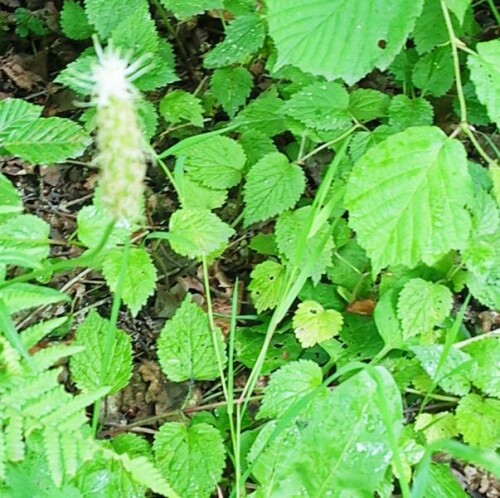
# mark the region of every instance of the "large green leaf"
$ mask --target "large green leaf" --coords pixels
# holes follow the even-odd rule
[[[43,108],[20,99],[13,99],[9,98],[0,102],[0,146],[2,146],[2,142],[6,139],[11,132],[17,128],[35,121],[40,117]]]
[[[253,84],[252,74],[248,70],[243,67],[227,67],[214,70],[210,84],[212,92],[227,114],[231,117],[233,117],[238,108],[243,105],[250,94]]]
[[[102,39],[106,39],[111,34],[112,30],[118,26],[125,18],[131,15],[136,16],[149,12],[149,6],[147,0],[108,0],[104,1],[100,0],[85,0],[85,11],[89,20],[95,27],[98,33]]]
[[[255,13],[251,13],[234,19],[226,28],[224,40],[215,46],[215,47],[206,57],[204,63],[206,67],[213,68],[227,66],[239,62],[244,63],[251,56],[260,49],[264,42],[265,36],[265,27],[260,17]]]
[[[471,370],[471,379],[474,385],[488,395],[500,398],[500,337],[492,337],[481,340],[472,343],[465,348],[465,352],[471,355],[475,362]]]
[[[478,55],[468,55],[468,65],[471,72],[471,78],[474,83],[479,101],[486,106],[489,116],[500,128],[500,40],[494,40],[477,44],[476,48]]]
[[[210,253],[224,249],[229,238],[234,234],[234,230],[216,215],[205,209],[182,208],[176,211],[171,217],[169,224],[170,231],[167,235],[173,249],[179,254],[192,258],[199,258],[210,255]]]
[[[26,283],[17,283],[0,290],[0,298],[4,301],[7,308],[11,314],[24,310],[40,306],[45,306],[59,302],[70,301],[69,297],[57,290],[48,287],[44,287]]]
[[[242,171],[246,162],[246,157],[242,146],[234,140],[227,137],[219,136],[213,136],[182,151],[181,156],[184,156],[184,167],[191,179],[209,188],[222,190],[235,186],[240,182],[242,175]]]
[[[74,40],[84,40],[90,38],[93,32],[93,28],[89,25],[87,17],[83,8],[81,5],[72,0],[65,0],[60,15],[60,26],[65,36]]]
[[[298,361],[289,363],[273,373],[269,382],[265,389],[265,393],[257,417],[259,419],[270,417],[277,418],[281,416],[291,406],[302,397],[312,392],[321,385],[323,376],[321,369],[316,362],[308,360],[300,360]],[[328,388],[324,387],[325,392]]]
[[[356,82],[376,66],[384,70],[401,49],[413,27],[415,20],[422,8],[422,0],[317,0],[313,2],[309,0],[267,0],[269,30],[279,52],[276,69],[289,64],[298,67],[304,71],[323,76],[331,81],[341,77],[349,84]]]
[[[212,426],[205,423],[196,424],[188,428],[183,423],[164,423],[156,435],[153,447],[157,466],[164,477],[181,497],[210,498],[221,478],[225,462],[225,451],[223,441],[218,430]]]
[[[90,138],[80,126],[68,119],[52,117],[50,118],[42,118],[16,129],[8,135],[3,145],[10,153],[34,164],[49,164],[61,162],[69,158],[79,157],[90,143]]]
[[[254,165],[248,173],[244,193],[245,208],[243,212],[246,225],[266,220],[294,206],[300,198],[305,186],[305,179],[303,171],[298,165],[290,164],[286,156],[276,152],[267,155]]]
[[[34,215],[24,214],[25,215],[14,216],[4,223],[0,225],[0,258],[10,253],[15,253],[16,256],[22,256],[36,264],[38,262],[48,257],[50,249],[49,244],[49,239],[50,227],[44,220]],[[34,267],[32,263],[29,267]]]
[[[252,299],[256,308],[259,313],[267,309],[272,309],[277,306],[282,296],[286,279],[286,270],[284,266],[274,261],[268,260],[256,265],[250,274],[251,280],[248,289],[251,293]]]
[[[297,496],[297,489],[304,496],[324,497],[359,496],[374,496],[375,490],[382,480],[393,453],[390,440],[397,440],[402,427],[402,405],[399,390],[389,373],[380,366],[374,372],[363,371],[343,383],[327,396],[314,399],[308,410],[301,413],[297,419],[289,425],[284,438],[279,436],[260,455],[253,470],[254,476],[261,485],[262,496]],[[269,430],[258,437],[250,454],[251,461],[256,457],[257,450],[264,447],[271,434]]]
[[[466,152],[461,143],[446,136],[438,127],[414,127],[389,137],[383,142],[373,147],[357,162],[349,179],[345,201],[350,214],[350,225],[357,232],[360,245],[366,250],[375,272],[389,265],[401,264],[412,268],[422,261],[431,265],[450,250],[463,248],[466,243],[471,224],[470,216],[464,206],[472,191],[471,181],[467,168]]]
[[[124,275],[122,290],[122,297],[123,301],[129,308],[134,317],[146,302],[149,296],[154,293],[157,274],[156,269],[151,258],[145,249],[141,248],[132,248],[130,252]],[[112,292],[115,292],[120,278],[123,249],[116,248],[111,250],[105,255],[103,263],[103,273],[106,281]]]
[[[84,346],[85,350],[80,354],[72,356],[70,360],[70,367],[72,379],[81,391],[91,392],[104,385],[110,386],[110,393],[116,393],[127,385],[132,373],[132,351],[131,338],[123,331],[117,328],[110,358],[105,358],[108,329],[111,325],[109,321],[99,316],[98,312],[90,311],[83,323],[78,328],[74,345]],[[108,370],[103,372],[107,360]]]
[[[178,19],[185,19],[204,12],[205,11],[211,9],[219,9],[223,7],[222,0],[160,0],[164,7],[172,12]]]
[[[187,380],[212,380],[218,377],[219,373],[217,358],[207,315],[202,311],[200,307],[192,303],[189,294],[173,317],[165,325],[158,340],[158,356],[162,369],[169,379],[175,382],[181,382]],[[225,353],[221,331],[217,328],[214,332],[219,350],[222,354],[225,362]]]

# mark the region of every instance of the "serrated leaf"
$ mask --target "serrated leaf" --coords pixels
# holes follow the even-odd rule
[[[370,264],[369,260],[364,250],[359,246],[355,240],[349,240],[347,243],[335,252],[327,270],[327,274],[330,281],[335,284],[346,288],[352,291],[364,280],[369,287],[371,279],[368,275]],[[366,284],[359,288],[359,291],[363,291],[363,287],[366,288]]]
[[[488,42],[479,43],[476,45],[477,55],[468,55],[467,63],[471,73],[471,78],[474,83],[477,95],[480,102],[485,106],[492,121],[496,123],[497,127],[500,127],[500,40],[493,40]]]
[[[446,136],[440,129],[433,127],[415,127],[391,136],[381,143],[371,148],[355,165],[349,179],[345,201],[350,214],[349,218],[350,226],[357,232],[360,245],[366,250],[375,272],[387,266],[400,264],[412,268],[422,261],[431,265],[450,250],[463,248],[466,242],[471,223],[465,204],[471,192],[471,181],[467,168],[466,153],[461,143]]]
[[[14,283],[5,288],[0,290],[0,299],[4,301],[10,314],[16,313],[23,310],[41,306],[45,306],[59,302],[70,301],[69,297],[55,289],[24,283]]]
[[[285,267],[275,261],[269,260],[255,266],[250,275],[251,281],[248,287],[252,294],[252,300],[256,308],[259,313],[267,309],[273,309],[278,303],[282,296],[284,288],[286,275],[286,271]]]
[[[207,10],[214,9],[223,9],[222,0],[161,0],[161,2],[166,9],[171,11],[176,17],[182,20],[186,19],[195,15],[200,14]]]
[[[161,473],[179,495],[185,497],[209,498],[215,490],[216,485],[220,481],[225,464],[225,450],[223,441],[218,430],[212,426],[205,423],[195,424],[188,428],[183,423],[164,423],[155,436],[154,449],[156,464]]]
[[[175,90],[166,94],[164,98],[161,100],[159,109],[162,116],[168,123],[176,124],[185,121],[199,127],[203,127],[203,108],[200,99],[189,93],[181,90]]]
[[[442,10],[440,1],[430,0],[425,0],[422,11],[416,22],[412,35],[416,49],[419,54],[423,54],[429,52],[435,47],[449,42],[449,37]]]
[[[263,496],[294,496],[299,488],[305,496],[341,496],[340,491],[347,496],[373,496],[388,467],[392,454],[388,431],[392,431],[392,437],[398,440],[402,425],[402,409],[400,392],[389,373],[378,366],[374,372],[362,371],[341,384],[323,398],[314,398],[308,410],[301,413],[300,418],[287,425],[283,440],[279,436],[266,447],[274,426],[256,440],[250,454],[250,461],[257,457],[259,448],[264,448],[264,452],[258,458],[253,468],[254,476],[261,486],[259,490]],[[389,417],[384,420],[383,413]],[[383,408],[381,399],[385,400]]]
[[[470,391],[469,371],[472,365],[471,356],[457,349],[453,348],[448,352],[444,360],[441,359],[443,355],[444,345],[435,344],[427,346],[414,346],[410,348],[415,354],[425,371],[433,380],[438,385],[445,391],[454,394],[462,396],[466,394]]]
[[[151,66],[147,72],[134,81],[134,85],[140,90],[144,92],[153,90],[174,82],[179,79],[175,71],[175,59],[172,46],[166,39],[160,38],[158,42],[158,48],[157,52],[148,58],[150,62]]]
[[[456,425],[456,420],[453,414],[447,411],[444,411],[436,414],[423,413],[417,416],[414,427],[417,432],[422,431],[428,444],[444,439],[450,439],[455,437],[459,434]]]
[[[422,97],[411,99],[405,95],[401,94],[393,98],[389,107],[389,125],[395,129],[402,130],[414,126],[423,126],[432,125],[434,112],[430,103]]]
[[[299,199],[305,187],[305,178],[302,169],[297,165],[290,163],[285,155],[278,153],[272,153],[265,156],[252,167],[248,173],[244,191],[244,196],[245,207],[243,213],[246,226],[259,221],[263,221],[273,217],[288,209],[292,209]]]
[[[472,367],[470,377],[473,384],[487,395],[500,398],[500,338],[496,337],[482,339],[472,343],[463,349],[476,361]]]
[[[264,24],[260,16],[255,13],[245,15],[236,18],[226,27],[224,40],[215,46],[208,54],[205,58],[204,63],[205,67],[210,68],[216,68],[226,66],[237,63],[245,63],[249,57],[255,54],[263,45],[266,33]]]
[[[413,85],[422,90],[422,94],[429,93],[435,97],[439,97],[445,94],[453,86],[454,78],[453,61],[449,47],[438,47],[423,56],[418,60],[413,69],[412,76]]]
[[[315,362],[308,360],[300,360],[295,362],[291,362],[272,374],[269,382],[265,389],[263,400],[256,418],[258,419],[269,418],[279,418],[291,406],[297,401],[308,394],[313,392],[321,385],[323,377],[321,368]],[[323,390],[327,391],[326,385]]]
[[[453,302],[453,297],[451,291],[446,287],[440,284],[429,282],[419,278],[415,278],[410,280],[406,283],[399,296],[397,308],[398,312],[398,316],[401,321],[404,339],[418,335],[422,335],[430,332],[448,316],[451,310]]]
[[[191,302],[191,297],[188,295],[171,319],[165,325],[161,332],[157,343],[159,360],[163,371],[172,382],[179,382],[190,380],[215,380],[219,375],[218,362],[207,315],[195,304]],[[222,355],[223,363],[226,362],[225,350],[221,332],[218,328],[214,332],[216,337],[218,348]]]
[[[495,450],[500,446],[500,400],[484,398],[476,394],[470,394],[461,399],[456,410],[456,418],[458,430],[462,435],[465,442],[473,446]]]
[[[147,301],[148,297],[154,294],[157,275],[156,269],[151,258],[145,249],[141,248],[132,248],[129,253],[126,268],[124,274],[122,290],[122,297],[123,301],[131,311],[132,316],[136,316],[139,311]],[[104,257],[102,269],[106,282],[112,292],[116,291],[120,276],[123,256],[123,249],[116,248],[107,252]]]
[[[216,251],[222,250],[226,245],[230,237],[235,233],[233,229],[225,223],[217,216],[206,209],[183,208],[176,211],[170,218],[168,238],[173,249],[179,254],[192,258],[199,258],[207,256]]]
[[[22,341],[25,347],[29,349],[36,345],[45,337],[68,321],[68,317],[62,317],[44,321],[35,324],[22,331],[21,336]]]
[[[471,4],[471,0],[444,0],[449,10],[454,13],[457,18],[461,24],[463,23],[465,14],[467,10]]]
[[[79,241],[87,247],[91,249],[97,246],[101,241],[107,228],[112,221],[112,217],[106,212],[95,205],[85,206],[78,212],[77,219],[77,233]],[[111,232],[107,241],[104,247],[111,247],[124,242],[130,231],[127,227],[115,226]]]
[[[116,393],[127,386],[132,374],[132,348],[130,336],[120,329],[116,329],[110,358],[105,358],[107,337],[109,333],[110,322],[102,317],[92,309],[77,330],[74,345],[84,347],[84,351],[70,358],[70,368],[72,379],[80,390],[84,392],[92,392],[103,386],[109,386],[111,394]],[[108,372],[103,372],[107,360]]]
[[[86,81],[82,80],[81,74],[91,74],[94,66],[97,62],[97,58],[93,50],[91,51],[85,51],[75,60],[69,64],[62,70],[54,81],[56,83],[64,85],[80,95],[89,95],[90,93],[89,86]]]
[[[236,112],[246,101],[250,94],[253,84],[253,78],[251,73],[241,65],[237,67],[228,67],[216,69],[213,74],[210,81],[210,85],[212,93],[227,114],[232,118]]]
[[[301,253],[298,252],[299,246],[311,216],[312,208],[307,206],[293,211],[288,211],[284,213],[278,218],[275,229],[276,241],[280,253],[285,256],[288,261],[295,266],[303,269],[312,258],[314,262],[310,271],[310,275],[314,283],[318,283],[322,275],[327,271],[327,267],[331,265],[334,245],[333,238],[329,233],[331,233],[331,227],[327,222],[316,233],[305,240],[305,245]]]
[[[10,252],[15,252],[18,256],[22,256],[36,263],[48,257],[50,250],[49,241],[50,227],[44,220],[34,215],[27,214],[12,217],[7,221],[0,225],[0,258]]]
[[[101,39],[107,39],[113,30],[128,16],[138,16],[149,13],[149,6],[147,0],[128,0],[125,2],[122,0],[107,0],[104,2],[101,0],[85,0],[85,11],[89,20],[95,27]]]
[[[90,138],[80,126],[68,119],[52,117],[50,118],[39,118],[38,120],[17,128],[8,135],[3,145],[10,153],[34,164],[50,164],[62,162],[67,159],[80,156],[91,142]]]
[[[349,105],[348,109],[349,113],[353,115],[356,120],[362,122],[368,122],[372,120],[387,116],[389,104],[391,100],[388,94],[372,89],[366,89],[362,88],[356,90],[349,94]]]
[[[269,29],[278,51],[276,69],[289,64],[316,75],[320,75],[331,81],[341,77],[350,85],[356,82],[376,66],[381,69],[385,69],[401,49],[407,38],[422,7],[422,1],[398,0],[319,0],[312,3],[308,0],[297,0],[292,3],[287,0],[267,0]]]
[[[276,136],[286,130],[287,126],[285,122],[284,103],[281,99],[271,93],[266,94],[262,94],[245,107],[234,119],[234,123],[241,131],[246,132],[256,131],[270,137]]]
[[[334,130],[340,128],[348,127],[351,123],[351,118],[348,111],[349,103],[349,95],[343,86],[337,83],[331,82],[316,82],[304,88],[292,96],[286,103],[284,107],[285,113],[302,123],[309,128],[323,130]]]
[[[184,158],[183,166],[193,180],[200,183],[206,187],[214,189],[223,190],[230,188],[238,184],[241,180],[242,172],[246,162],[246,157],[242,146],[234,140],[227,137],[219,136],[214,136],[206,139],[183,150],[179,155]]]
[[[112,30],[111,35],[113,46],[117,47],[125,53],[130,54],[129,57],[137,58],[146,54],[150,55],[157,52],[159,44],[159,36],[156,29],[156,26],[148,11],[127,16]]]
[[[272,139],[265,134],[259,131],[254,130],[252,131],[247,131],[241,134],[239,141],[243,148],[247,157],[247,161],[245,169],[247,169],[252,166],[265,156],[273,152],[277,152],[277,149]]]
[[[74,40],[84,40],[89,38],[92,36],[93,30],[89,23],[83,7],[72,0],[65,0],[60,15],[60,22],[61,28],[65,36]]]
[[[293,318],[293,324],[295,335],[304,348],[316,345],[338,335],[343,324],[343,319],[342,314],[335,310],[326,310],[318,303],[314,301],[305,301],[299,304]]]
[[[353,135],[349,145],[349,152],[353,163],[356,163],[365,153],[368,150],[372,147],[382,142],[391,135],[395,134],[398,130],[392,128],[387,125],[381,125],[370,132],[364,131],[358,132]]]
[[[177,185],[180,191],[180,195],[183,208],[189,208],[207,210],[215,209],[221,207],[225,202],[227,198],[227,190],[217,190],[206,187],[202,185],[187,175],[183,178],[182,183],[177,182]]]
[[[3,143],[13,131],[17,128],[23,127],[23,125],[29,124],[37,120],[40,116],[43,108],[25,101],[22,99],[15,99],[9,98],[0,101],[0,146],[3,146]]]

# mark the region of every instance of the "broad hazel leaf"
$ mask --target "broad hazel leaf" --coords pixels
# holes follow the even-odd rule
[[[325,341],[339,334],[343,324],[343,318],[341,313],[335,310],[325,310],[319,303],[309,300],[299,304],[293,319],[293,326],[296,337],[304,348],[313,346],[317,344]]]
[[[78,328],[73,346],[84,346],[84,351],[70,358],[70,368],[72,379],[80,390],[86,392],[92,392],[103,386],[110,386],[110,393],[116,393],[128,385],[132,372],[132,348],[130,336],[120,329],[116,329],[112,352],[109,359],[105,358],[106,339],[110,325],[109,321],[103,318],[96,312],[91,310],[83,322]],[[107,359],[109,367],[107,372],[102,372]]]
[[[300,91],[294,94],[286,103],[284,109],[288,115],[302,123],[309,128],[323,130],[333,130],[350,126],[352,121],[348,111],[349,103],[349,95],[343,86],[337,83],[331,82],[316,82],[304,88]]]
[[[136,316],[139,311],[144,305],[149,297],[154,293],[157,275],[157,271],[149,254],[142,248],[132,248],[129,255],[122,288],[122,297],[123,301],[129,308],[133,316]],[[112,292],[116,291],[121,271],[123,249],[115,248],[106,253],[103,263],[103,273],[106,281]]]
[[[253,474],[260,486],[260,496],[285,497],[297,496],[298,489],[303,496],[316,497],[337,496],[362,497],[375,496],[375,491],[382,480],[393,456],[391,442],[399,439],[403,420],[401,394],[391,375],[384,368],[376,367],[373,371],[364,370],[343,382],[327,395],[313,398],[308,410],[303,410],[298,417],[283,428],[274,440],[269,441],[273,427],[272,422],[258,437],[249,454],[251,462],[256,459]],[[264,452],[259,454],[259,448],[264,448]]]
[[[219,375],[218,362],[207,315],[202,310],[199,306],[191,302],[191,297],[188,295],[171,319],[165,325],[161,332],[157,343],[159,360],[163,371],[172,382],[182,382],[188,380],[215,380]],[[215,332],[218,348],[223,355],[224,364],[226,360],[221,331],[217,328]]]
[[[345,200],[349,213],[349,225],[357,232],[360,245],[365,249],[371,260],[374,273],[389,265],[403,265],[412,268],[421,262],[431,265],[443,255],[453,249],[460,249],[465,246],[471,225],[470,215],[464,207],[472,192],[472,183],[468,172],[465,148],[459,141],[448,138],[438,127],[414,127],[388,137],[385,141],[374,146],[356,163],[349,179]]]
[[[164,478],[172,487],[179,497],[208,498],[212,495],[218,482],[220,481],[225,464],[225,450],[223,441],[219,431],[211,425],[204,423],[195,424],[188,428],[182,423],[173,422],[163,424],[155,436],[155,441],[153,446],[155,457],[156,465]]]
[[[271,418],[279,418],[292,405],[303,397],[317,389],[321,385],[323,377],[321,368],[315,362],[308,360],[301,360],[288,363],[272,374],[268,385],[266,386],[263,400],[256,419]],[[328,392],[326,385],[323,392]]]
[[[283,293],[286,276],[286,270],[284,266],[274,261],[269,260],[255,266],[250,276],[251,280],[248,288],[251,292],[252,299],[259,314],[266,309],[272,309],[276,307]]]
[[[244,191],[244,197],[245,207],[243,213],[246,226],[259,221],[264,221],[294,207],[304,190],[305,186],[305,178],[304,173],[298,165],[291,164],[285,155],[277,152],[268,154],[255,164],[248,173]]]
[[[390,126],[398,131],[401,131],[413,126],[423,126],[432,125],[433,121],[433,107],[427,100],[421,97],[411,99],[405,95],[401,94],[393,98],[388,110]]]
[[[480,102],[485,105],[489,116],[494,123],[500,128],[500,40],[494,40],[476,44],[477,55],[469,55],[467,61],[471,74],[471,78],[475,85],[477,96]]]
[[[406,283],[399,296],[397,307],[398,316],[401,321],[403,330],[403,335],[405,339],[430,332],[437,325],[447,317],[451,310],[453,302],[453,297],[451,291],[446,287],[440,284],[429,282],[419,278],[415,278],[410,280]]]
[[[465,443],[477,447],[495,450],[500,447],[500,400],[488,398],[483,398],[476,394],[469,394],[461,399],[458,405],[456,412],[457,428],[462,435]]]
[[[169,227],[170,231],[168,235],[169,240],[172,247],[178,254],[192,258],[201,258],[224,248],[227,243],[229,238],[234,234],[234,230],[217,216],[206,209],[183,208],[176,211],[170,218]]]
[[[269,30],[278,51],[278,57],[275,70],[287,65],[295,66],[306,72],[325,77],[329,82],[341,77],[350,85],[359,80],[376,66],[381,69],[385,69],[402,48],[422,8],[422,0],[318,0],[314,2],[307,0],[270,0],[266,1]]]

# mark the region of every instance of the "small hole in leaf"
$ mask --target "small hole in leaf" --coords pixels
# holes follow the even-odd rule
[[[276,278],[272,275],[271,275],[268,277],[270,281],[272,281]]]
[[[309,313],[314,315],[317,314],[317,310],[315,309],[309,309]]]
[[[387,44],[386,40],[382,39],[378,41],[378,44],[377,42],[379,48],[384,49],[386,48]]]

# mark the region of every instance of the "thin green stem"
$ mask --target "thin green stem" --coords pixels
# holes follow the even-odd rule
[[[455,348],[460,349],[465,347],[473,343],[494,337],[500,337],[500,330],[496,329],[477,336],[472,337],[456,343],[453,345]]]
[[[444,401],[453,403],[457,403],[461,400],[458,398],[444,395],[434,394],[424,393],[420,391],[410,388],[406,388],[405,391],[406,393],[413,394],[426,398],[434,399],[440,401]]]
[[[302,163],[308,159],[312,157],[321,151],[332,146],[333,145],[345,139],[351,135],[351,134],[362,126],[358,124],[356,124],[341,135],[332,140],[321,145],[316,148],[309,153],[302,157],[301,162]]]
[[[487,2],[495,19],[498,26],[500,26],[500,14],[497,9],[495,5],[493,0],[487,0]]]
[[[467,135],[474,147],[478,153],[489,166],[493,166],[497,165],[497,161],[493,159],[487,154],[479,143],[474,135],[470,126],[468,123],[462,123],[461,128],[466,135]]]
[[[105,383],[108,376],[116,340],[117,324],[122,295],[129,258],[131,243],[128,238],[124,246],[118,279],[113,298],[112,308],[109,323],[107,328],[103,353],[101,369],[99,377],[99,385],[102,387]],[[98,400],[94,405],[92,424],[92,430],[96,434],[101,404],[101,400]]]
[[[444,0],[440,0],[442,10],[451,45],[452,54],[456,83],[457,94],[460,110],[460,118],[462,123],[467,123],[467,108],[462,83],[460,68],[460,63],[458,53],[456,38],[448,8]]]

